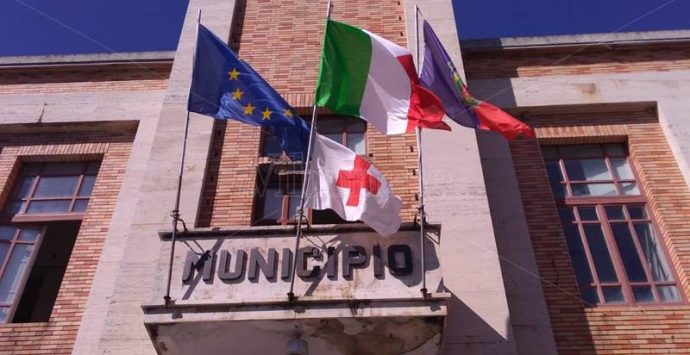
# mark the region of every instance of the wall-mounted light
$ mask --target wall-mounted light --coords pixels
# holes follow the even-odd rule
[[[308,355],[308,344],[305,340],[301,339],[301,334],[295,334],[295,338],[291,339],[287,344],[287,348],[286,355]]]

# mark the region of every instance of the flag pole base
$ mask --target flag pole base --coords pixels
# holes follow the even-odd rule
[[[287,295],[289,304],[290,303],[295,303],[297,301],[298,297],[292,292],[288,292]]]
[[[169,307],[174,305],[175,303],[175,301],[170,298],[172,297],[168,296],[164,296],[164,303],[165,307]]]
[[[426,300],[427,299],[429,299],[430,294],[428,292],[427,288],[423,288],[419,291],[422,293],[422,298]]]

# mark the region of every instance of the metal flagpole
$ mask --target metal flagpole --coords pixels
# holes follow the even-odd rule
[[[174,260],[175,246],[177,234],[177,227],[180,220],[180,215],[179,211],[182,182],[186,151],[190,119],[190,113],[187,109],[182,147],[181,157],[179,169],[177,188],[174,209],[171,213],[173,219],[172,224],[173,226],[171,238],[171,245],[166,292],[164,297],[165,305],[167,306],[171,304],[170,292],[172,279],[172,273]],[[199,9],[197,16],[197,23],[194,50],[193,51],[193,56],[192,75],[196,64],[196,52],[201,14],[201,9]],[[190,82],[188,94],[188,99],[191,92],[191,82]]]
[[[290,288],[287,294],[289,302],[294,302],[297,298],[294,294],[294,287],[297,258],[297,254],[302,234],[302,222],[304,215],[305,196],[309,178],[309,171],[313,141],[317,127],[316,123],[318,116],[318,107],[314,101],[312,120],[310,130],[310,134],[307,152],[307,156],[305,160],[305,167],[299,209],[299,218],[297,222],[295,245],[293,252],[293,260],[290,279]],[[329,0],[328,3],[326,20],[330,19],[332,7],[332,2]]]
[[[416,137],[418,153],[419,185],[419,205],[418,209],[420,218],[420,252],[422,279],[422,286],[421,291],[423,298],[427,298],[428,294],[426,286],[425,249],[425,226],[426,220],[424,204],[423,163],[422,152],[422,131],[419,125],[416,129]],[[419,48],[420,44],[419,37],[419,20],[420,10],[417,3],[415,6],[415,20],[416,60],[418,68],[421,65],[420,60],[420,52]]]

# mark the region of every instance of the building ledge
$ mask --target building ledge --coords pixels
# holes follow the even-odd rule
[[[605,47],[642,46],[668,44],[690,44],[690,30],[676,30],[672,31],[656,31],[588,34],[545,36],[523,37],[510,37],[490,39],[468,40],[460,40],[461,48],[464,53],[504,50],[542,49],[573,48],[598,46]]]
[[[396,349],[416,349],[422,346],[427,350],[418,354],[438,354],[450,296],[443,284],[440,256],[440,225],[426,225],[424,239],[420,238],[419,225],[404,223],[398,232],[384,238],[362,223],[318,225],[305,229],[299,249],[295,245],[295,226],[232,226],[217,228],[201,228],[179,233],[177,243],[170,243],[171,230],[159,231],[161,249],[149,299],[141,306],[145,326],[157,351],[162,354],[195,353],[220,353],[234,344],[247,344],[249,339],[256,339],[255,348],[243,347],[232,352],[237,354],[280,353],[296,329],[316,354],[335,353],[346,335],[351,334],[361,343],[366,338],[372,348],[379,349],[384,340]],[[424,339],[414,344],[408,343],[419,334],[425,334]],[[333,327],[333,338],[324,330]],[[385,350],[380,353],[400,353],[400,351]]]
[[[76,122],[20,123],[0,124],[2,128],[0,135],[39,135],[69,133],[115,132],[122,134],[135,135],[140,121],[130,120],[124,120],[122,121],[90,121]]]
[[[117,64],[172,63],[175,56],[176,51],[155,51],[151,52],[102,53],[67,55],[26,56],[14,56],[0,57],[0,69],[5,68],[34,67],[63,67]]]
[[[452,294],[442,291],[430,293],[424,298],[420,292],[419,297],[379,298],[335,299],[328,297],[319,297],[301,298],[295,301],[289,301],[285,298],[281,300],[273,298],[264,299],[253,297],[244,301],[236,301],[224,303],[212,302],[198,302],[194,304],[177,304],[173,301],[167,304],[161,298],[161,302],[146,303],[141,306],[145,314],[156,315],[164,315],[180,312],[203,313],[212,313],[219,312],[223,313],[243,311],[249,308],[255,311],[262,310],[292,310],[299,313],[308,308],[312,309],[341,307],[350,308],[364,306],[370,307],[377,304],[415,304],[427,306],[432,306],[441,301],[448,301]]]
[[[208,238],[231,235],[234,237],[242,237],[257,236],[294,234],[296,231],[296,225],[282,225],[278,226],[232,226],[201,228],[196,228],[178,233],[176,238]],[[304,236],[328,233],[367,232],[373,232],[373,230],[364,223],[347,223],[343,224],[324,224],[314,225],[307,227],[302,231]],[[419,231],[419,225],[411,222],[401,223],[399,231]],[[163,240],[170,240],[172,233],[172,228],[158,231],[159,237]],[[441,224],[426,224],[425,229],[429,232],[436,233],[440,233],[441,228]]]

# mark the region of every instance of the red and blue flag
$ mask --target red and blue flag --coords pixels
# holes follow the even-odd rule
[[[442,102],[444,110],[447,116],[459,124],[467,127],[498,132],[511,141],[518,136],[535,137],[534,131],[531,127],[491,104],[477,99],[472,96],[463,82],[452,61],[428,22],[424,21],[425,56],[420,77],[421,85],[435,94]]]

